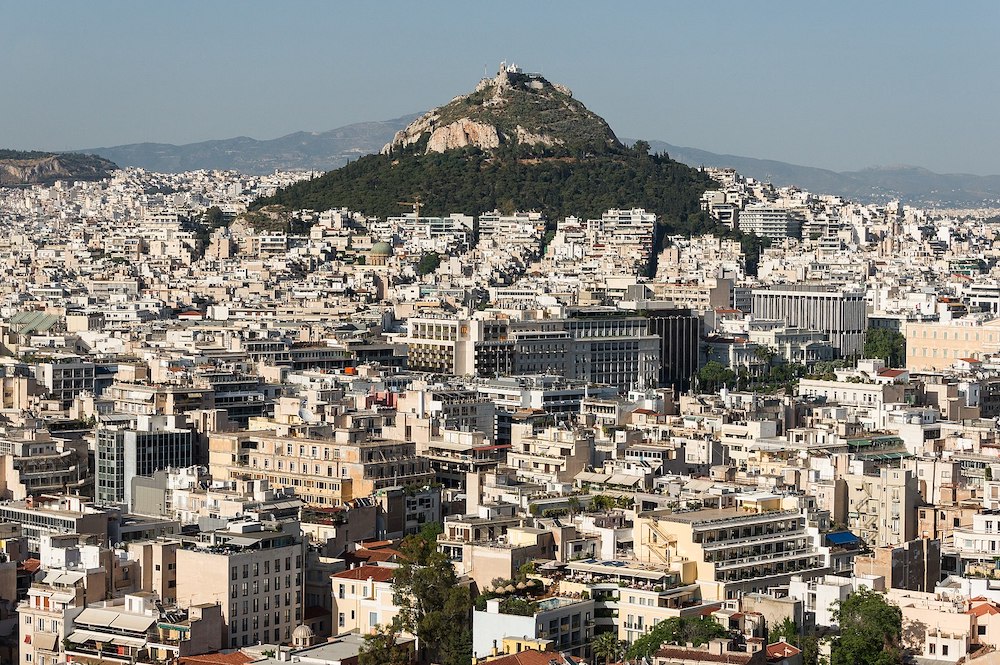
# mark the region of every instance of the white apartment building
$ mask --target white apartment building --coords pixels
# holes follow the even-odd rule
[[[802,208],[781,206],[770,204],[750,204],[739,211],[738,220],[738,225],[741,231],[772,239],[797,238],[801,237],[802,226],[805,220],[805,215]]]

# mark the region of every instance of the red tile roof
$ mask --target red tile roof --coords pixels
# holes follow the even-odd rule
[[[774,643],[767,645],[765,648],[768,660],[781,660],[787,658],[794,657],[802,651],[793,645],[782,641]]]
[[[993,603],[985,602],[970,609],[967,613],[979,617],[979,616],[1000,614],[1000,610]]]
[[[530,649],[514,654],[500,657],[494,660],[488,661],[488,665],[567,665],[571,662],[560,654],[556,652],[545,652]]]
[[[907,373],[907,370],[895,369],[885,369],[878,372],[879,376],[894,378]]]
[[[703,648],[690,648],[678,646],[669,646],[656,651],[654,656],[659,658],[679,660],[689,660],[699,662],[710,662],[727,663],[731,665],[744,665],[752,660],[753,654],[738,652],[728,652],[721,654],[714,654]]]
[[[333,574],[331,577],[339,579],[348,579],[365,581],[371,578],[376,582],[388,582],[392,580],[394,569],[380,566],[369,566],[365,565],[356,568]]]
[[[400,556],[397,550],[389,548],[375,550],[363,549],[357,550],[344,556],[345,561],[349,563],[374,563],[395,561]]]
[[[228,653],[221,653],[205,654],[194,656],[187,656],[181,657],[179,661],[180,665],[243,665],[252,661],[254,659],[239,651]]]

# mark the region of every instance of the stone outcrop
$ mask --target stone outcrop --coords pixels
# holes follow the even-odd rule
[[[488,152],[505,145],[544,146],[565,148],[587,146],[600,148],[618,144],[617,138],[604,121],[575,100],[568,87],[551,83],[540,75],[525,73],[515,66],[502,63],[496,77],[482,79],[471,94],[456,97],[447,104],[422,115],[403,130],[396,133],[392,141],[383,147],[382,154],[423,144],[423,153],[435,153],[472,146]]]
[[[23,159],[0,159],[0,185],[9,186],[49,183],[59,180],[90,180],[102,178],[117,167],[112,163],[97,157],[78,155],[53,155]]]
[[[487,150],[499,147],[501,141],[496,127],[464,118],[445,126],[436,128],[432,132],[427,145],[427,152],[443,152],[449,149],[466,147],[472,145]]]

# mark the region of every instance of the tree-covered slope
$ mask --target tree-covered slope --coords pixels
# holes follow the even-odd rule
[[[399,202],[420,199],[423,214],[438,215],[460,212],[473,215],[492,210],[538,210],[554,221],[570,215],[594,217],[611,208],[642,207],[657,214],[670,228],[687,231],[689,218],[695,228],[704,221],[699,212],[699,196],[712,185],[709,178],[698,171],[662,156],[627,150],[586,157],[551,157],[529,158],[491,154],[475,148],[423,154],[418,147],[403,154],[367,156],[313,180],[300,182],[255,203],[256,207],[277,204],[293,209],[324,209],[343,206],[368,214],[384,217],[408,211]]]

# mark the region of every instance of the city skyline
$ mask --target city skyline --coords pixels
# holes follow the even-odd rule
[[[840,170],[908,163],[940,172],[1000,174],[1000,140],[992,130],[991,108],[1000,100],[1000,91],[986,84],[995,51],[988,32],[1000,10],[991,4],[964,5],[961,13],[923,2],[872,7],[853,2],[822,9],[785,4],[761,11],[750,6],[702,7],[684,2],[622,10],[597,4],[529,6],[511,2],[503,6],[441,4],[426,12],[401,4],[355,7],[307,3],[278,8],[256,3],[174,4],[162,7],[106,3],[82,6],[66,5],[57,13],[26,5],[10,7],[0,32],[0,50],[20,67],[4,68],[0,84],[20,102],[8,108],[0,146],[19,149],[74,150],[139,142],[186,143],[244,135],[265,140],[300,130],[321,132],[356,122],[383,120],[426,110],[472,88],[478,78],[505,58],[571,87],[577,97],[609,122],[619,136],[664,141],[708,150]]]

